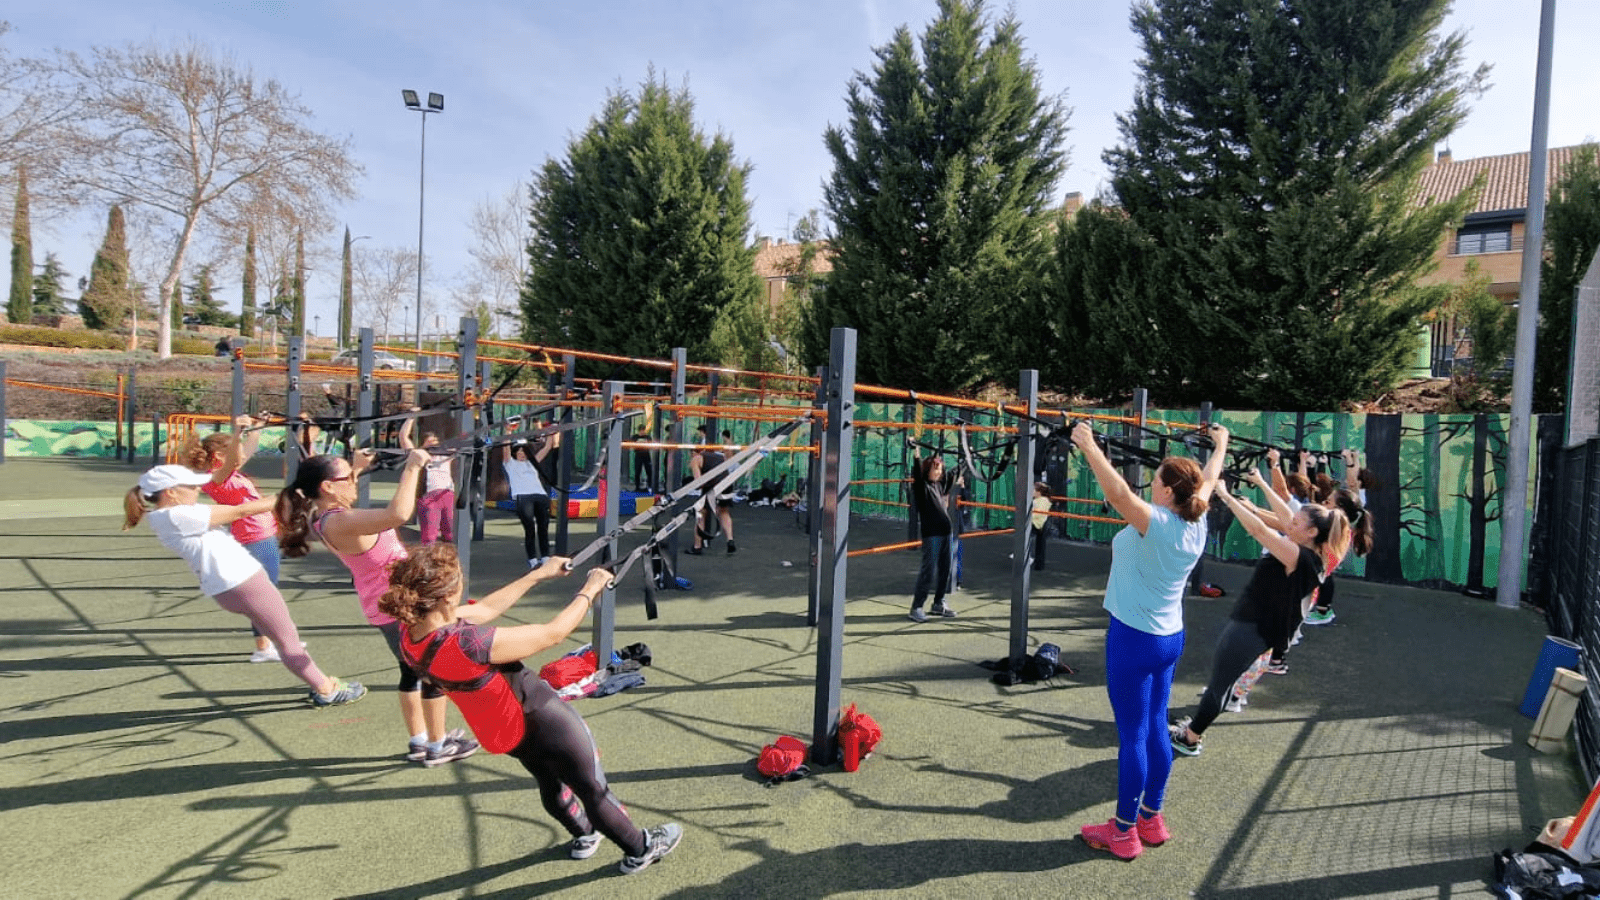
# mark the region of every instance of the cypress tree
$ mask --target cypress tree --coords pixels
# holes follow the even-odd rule
[[[109,211],[106,234],[92,264],[88,284],[78,305],[86,327],[101,330],[110,330],[120,327],[130,310],[128,255],[124,214],[120,205],[113,205]]]
[[[1577,290],[1600,244],[1600,171],[1594,143],[1580,148],[1550,192],[1545,221],[1545,254],[1541,265],[1540,318],[1535,361],[1534,408],[1545,413],[1564,411],[1570,379],[1573,316]]]
[[[749,328],[727,324],[754,316],[761,289],[747,235],[752,225],[744,187],[750,166],[735,161],[732,143],[725,136],[707,137],[694,124],[692,99],[686,88],[676,92],[656,80],[654,71],[636,93],[613,92],[585,132],[569,142],[565,159],[546,161],[532,187],[530,266],[521,297],[525,339],[634,356],[664,357],[673,347],[686,347],[691,358],[712,359],[717,345],[711,334],[748,335]]]
[[[1049,249],[1044,235],[1064,157],[1061,149],[1067,113],[1060,98],[1044,96],[1033,60],[1025,57],[1019,22],[1009,12],[990,27],[982,0],[941,0],[937,18],[926,27],[918,46],[904,26],[881,48],[871,74],[857,74],[847,89],[848,124],[828,128],[824,140],[835,167],[825,187],[825,202],[835,230],[833,271],[805,317],[803,354],[809,367],[826,361],[829,329],[842,325],[858,329],[858,372],[863,380],[917,388],[960,389],[987,377],[1003,377],[1012,360],[1001,348],[1033,307],[1037,272]]]
[[[8,318],[12,323],[26,325],[32,322],[33,274],[33,260],[31,246],[31,222],[29,212],[29,199],[25,169],[19,169],[12,229],[11,278],[7,309]]]
[[[1155,249],[1144,270],[1168,299],[1150,328],[1163,334],[1160,365],[1168,377],[1150,385],[1167,404],[1207,399],[1262,408],[1329,408],[1346,399],[1374,396],[1400,376],[1418,344],[1419,316],[1440,302],[1448,288],[1417,289],[1413,280],[1428,269],[1442,235],[1465,214],[1467,196],[1423,207],[1412,202],[1417,175],[1466,113],[1464,99],[1487,73],[1463,74],[1461,34],[1438,37],[1448,0],[1156,0],[1136,6],[1132,20],[1145,48],[1133,109],[1119,120],[1123,143],[1105,154],[1116,199]]]
[[[305,313],[305,284],[306,274],[303,232],[298,232],[296,238],[296,248],[295,267],[291,291],[291,299],[292,307],[289,334],[303,338],[306,334]]]
[[[342,348],[351,345],[353,305],[352,254],[352,239],[347,226],[344,233],[341,273],[340,298],[337,331],[338,345]]]
[[[256,317],[256,281],[257,275],[255,238],[255,230],[253,224],[247,228],[244,250],[243,270],[241,280],[241,291],[240,336],[247,340],[255,337]]]

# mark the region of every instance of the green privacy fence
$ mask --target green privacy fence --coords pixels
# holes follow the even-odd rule
[[[1376,547],[1368,558],[1347,560],[1341,572],[1381,581],[1480,591],[1497,576],[1500,542],[1500,501],[1506,470],[1508,416],[1487,415],[1224,412],[1215,415],[1234,435],[1280,447],[1286,460],[1303,448],[1336,456],[1345,447],[1360,450],[1376,480],[1365,499],[1376,528]],[[968,507],[968,530],[1011,527],[1016,468],[1001,465],[1015,432],[984,432],[983,427],[1015,424],[998,421],[994,414],[927,405],[868,403],[857,405],[855,420],[886,425],[857,427],[852,447],[853,514],[906,521],[903,481],[915,456],[942,450],[953,462],[960,438],[952,427],[964,418],[977,428],[968,434],[981,473],[995,477],[968,485],[968,500],[1009,508]],[[116,442],[111,423],[10,420],[6,428],[6,456],[112,457]],[[1024,477],[1048,482],[1060,512],[1108,516],[1093,478],[1062,437],[1052,438],[1036,427],[1037,470]],[[1210,513],[1210,556],[1230,560],[1253,559],[1261,551],[1218,502]],[[749,474],[749,486],[783,478],[789,491],[798,489],[808,470],[805,453],[772,453]],[[1116,534],[1118,524],[1057,518],[1048,527],[1053,538],[1106,543]],[[594,462],[598,440],[592,433],[579,430],[567,442],[580,473]],[[739,445],[771,430],[771,423],[721,419],[718,423]],[[1168,423],[1169,432],[1200,420],[1196,410],[1151,410],[1148,420]],[[152,430],[147,422],[136,428],[136,459],[149,460]],[[274,428],[262,438],[263,453],[276,453],[282,437]],[[1095,422],[1096,428],[1132,442],[1115,422]],[[1081,413],[1125,415],[1123,410],[1077,410]],[[1158,442],[1147,438],[1142,444],[1154,452]],[[805,441],[806,428],[793,442]],[[631,483],[631,464],[623,467]]]

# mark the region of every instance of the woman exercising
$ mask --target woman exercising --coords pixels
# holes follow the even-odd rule
[[[596,854],[602,834],[623,849],[622,873],[636,873],[672,851],[681,839],[681,828],[672,822],[641,831],[608,786],[591,732],[577,712],[532,670],[521,664],[523,659],[560,643],[576,629],[610,582],[610,572],[595,568],[572,600],[548,623],[500,627],[487,627],[536,584],[565,574],[568,559],[554,556],[510,584],[476,601],[461,602],[466,588],[453,544],[428,544],[393,567],[390,588],[381,601],[383,611],[404,623],[400,647],[404,660],[450,696],[487,750],[512,756],[536,779],[545,810],[573,836],[568,849],[573,859],[586,859]]]
[[[124,532],[147,518],[161,543],[184,559],[199,579],[201,589],[223,609],[246,616],[255,628],[278,645],[282,664],[311,688],[310,701],[319,708],[354,703],[367,693],[359,682],[346,682],[325,675],[306,652],[280,592],[268,577],[263,567],[224,527],[244,517],[270,511],[271,500],[261,499],[234,506],[198,504],[199,487],[209,482],[212,476],[172,464],[153,467],[140,477],[138,485],[126,494]]]

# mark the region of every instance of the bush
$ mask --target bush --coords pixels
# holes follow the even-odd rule
[[[127,337],[101,332],[81,330],[62,330],[53,328],[19,325],[0,325],[0,343],[101,350],[126,350]]]

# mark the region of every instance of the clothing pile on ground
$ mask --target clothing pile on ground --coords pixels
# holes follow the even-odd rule
[[[612,653],[610,662],[605,667],[599,667],[597,656],[590,645],[585,645],[542,667],[539,672],[540,678],[550,685],[562,699],[569,701],[583,697],[603,697],[646,683],[640,669],[651,664],[652,655],[648,645],[636,643]]]

